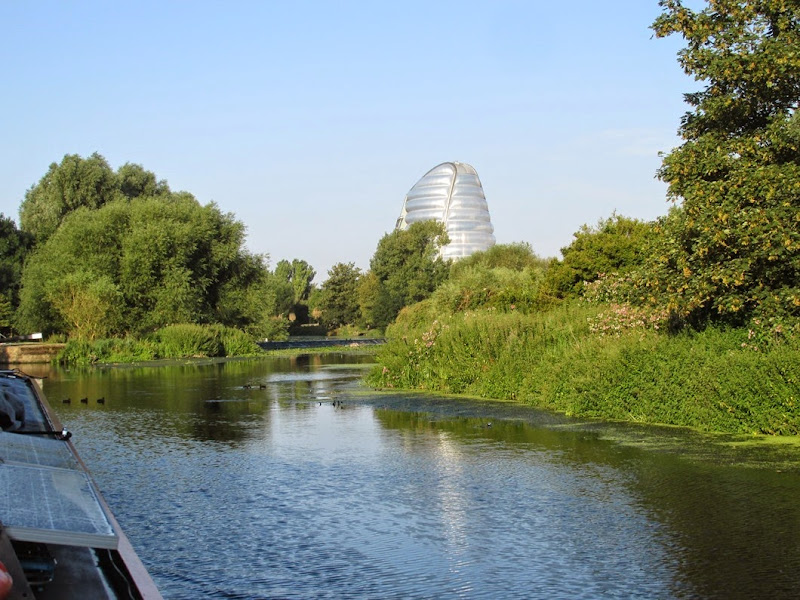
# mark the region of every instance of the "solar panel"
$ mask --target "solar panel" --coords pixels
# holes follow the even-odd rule
[[[10,537],[15,540],[103,548],[117,548],[117,538],[95,494],[88,476],[83,472],[60,469],[22,466],[5,464],[0,467],[0,512],[4,526]]]
[[[45,467],[80,470],[80,465],[63,441],[31,435],[23,435],[12,433],[0,432],[0,459],[6,464],[18,464],[31,466],[35,465]]]
[[[113,549],[117,547],[118,538],[98,497],[91,479],[67,442],[29,432],[44,431],[48,426],[32,388],[22,379],[4,372],[0,378],[0,393],[22,400],[25,406],[24,433],[0,432],[0,520],[9,536],[14,540]]]

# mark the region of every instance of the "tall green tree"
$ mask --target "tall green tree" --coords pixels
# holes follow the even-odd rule
[[[38,243],[43,243],[51,236],[69,213],[82,207],[96,209],[115,199],[130,199],[155,196],[168,197],[171,193],[166,181],[157,179],[154,173],[146,170],[139,164],[125,163],[115,173],[101,155],[95,153],[85,159],[75,154],[65,155],[60,163],[52,163],[42,179],[27,191],[20,208],[21,229],[33,235]]]
[[[654,295],[661,294],[670,308],[692,321],[700,322],[711,319],[740,323],[751,317],[799,317],[800,313],[800,130],[797,110],[800,97],[800,3],[788,0],[710,0],[705,8],[694,12],[677,0],[661,0],[662,13],[652,26],[658,38],[678,34],[687,42],[677,58],[684,71],[706,85],[701,91],[684,96],[691,109],[683,118],[679,131],[684,143],[666,156],[658,176],[668,184],[668,196],[679,206],[660,224],[661,242],[648,271],[647,285]]]
[[[96,209],[112,199],[117,189],[116,175],[103,157],[96,153],[85,159],[77,155],[65,155],[60,164],[52,163],[47,172],[38,183],[27,191],[20,208],[20,228],[33,235],[38,243],[46,241],[55,231],[67,214],[81,207]]]
[[[444,261],[439,254],[440,248],[450,242],[442,223],[432,220],[415,223],[405,230],[396,230],[384,236],[380,241],[370,263],[370,269],[377,282],[376,296],[371,307],[371,313],[366,317],[379,328],[383,328],[393,321],[402,308],[426,298],[448,277],[449,263]]]
[[[33,239],[31,235],[19,230],[14,221],[0,213],[0,291],[8,302],[12,310],[18,303],[18,295],[24,261],[33,244]]]
[[[292,302],[296,305],[307,301],[311,290],[313,278],[316,274],[315,270],[306,261],[299,259],[294,259],[290,262],[284,259],[278,262],[275,269],[275,275],[279,278],[286,281],[290,284],[292,291]]]
[[[360,311],[358,294],[359,280],[361,273],[359,269],[352,263],[336,263],[328,272],[328,277],[322,286],[319,307],[322,312],[322,319],[329,327],[334,328],[344,325],[356,323],[360,317]]]
[[[202,323],[217,322],[239,326],[252,324],[254,319],[265,321],[264,313],[274,308],[274,296],[255,294],[252,289],[263,290],[266,274],[262,264],[243,249],[245,228],[232,215],[223,213],[213,204],[203,206],[186,193],[169,196],[116,200],[94,210],[83,207],[71,212],[51,237],[32,253],[24,270],[18,321],[21,329],[80,333],[82,326],[87,336],[126,331],[143,332],[174,323]],[[80,281],[97,297],[95,317],[108,307],[108,299],[119,305],[119,313],[108,319],[108,331],[78,324],[74,312],[80,307],[71,298],[78,298],[74,285],[64,286],[61,281]],[[81,324],[89,322],[80,314]]]

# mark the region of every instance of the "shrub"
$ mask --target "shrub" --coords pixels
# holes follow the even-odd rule
[[[699,332],[687,329],[677,335],[655,330],[641,313],[615,313],[607,307],[572,301],[548,312],[525,315],[487,309],[456,314],[421,325],[400,319],[388,332],[389,342],[378,350],[378,366],[368,375],[368,382],[379,387],[413,388],[502,399],[514,399],[575,416],[687,426],[709,431],[800,435],[800,337],[784,329],[778,337],[772,325],[762,333],[753,330],[708,328]],[[591,330],[607,320],[612,313],[621,323],[618,335],[595,335]]]
[[[217,329],[206,326],[193,324],[178,324],[165,327],[156,332],[156,338],[159,342],[160,354],[163,358],[209,357],[224,356],[224,348]]]
[[[244,332],[237,329],[218,325],[214,327],[217,331],[218,336],[223,348],[223,355],[228,357],[237,356],[253,356],[261,353],[262,349],[257,345],[251,336]]]
[[[55,360],[60,363],[86,366],[98,363],[124,363],[153,360],[158,358],[158,351],[157,344],[148,340],[138,340],[130,338],[113,338],[90,341],[85,339],[70,339]]]

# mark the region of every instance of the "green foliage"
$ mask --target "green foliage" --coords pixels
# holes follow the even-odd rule
[[[0,334],[7,335],[12,331],[14,311],[10,300],[6,298],[5,294],[0,291]]]
[[[614,336],[594,328],[609,308],[581,303],[565,303],[550,311],[528,315],[490,311],[469,311],[422,324],[417,319],[399,319],[389,330],[390,341],[378,351],[379,366],[369,375],[370,384],[380,387],[412,388],[516,400],[577,416],[687,426],[710,431],[798,435],[800,428],[800,336],[786,335],[756,351],[747,344],[749,334],[741,329],[709,329],[670,336],[633,321]]]
[[[162,326],[179,322],[209,323],[214,322],[259,331],[275,312],[275,293],[271,288],[263,257],[253,256],[243,250],[244,226],[228,214],[223,214],[213,203],[203,207],[187,193],[113,201],[93,210],[83,207],[71,212],[52,236],[30,255],[25,271],[17,320],[20,329],[50,332],[75,330],[75,321],[67,312],[70,305],[59,290],[63,281],[79,280],[87,290],[92,289],[89,283],[103,281],[106,289],[116,288],[120,297],[113,304],[119,311],[105,325],[107,330],[96,334],[152,331]]]
[[[158,181],[154,173],[145,170],[141,165],[129,163],[125,163],[118,170],[116,174],[116,186],[120,194],[126,198],[131,199],[141,197],[147,197],[167,195],[171,192],[165,180]]]
[[[663,13],[652,26],[657,36],[682,35],[687,44],[678,57],[686,73],[705,83],[704,90],[685,96],[693,111],[684,116],[680,131],[684,143],[665,157],[659,175],[668,185],[670,199],[683,203],[659,224],[659,244],[647,269],[645,286],[675,312],[696,324],[714,321],[741,324],[752,318],[800,318],[800,118],[797,113],[800,89],[800,4],[783,0],[714,1],[697,13],[684,7],[676,0],[662,0]]]
[[[358,299],[359,279],[362,272],[352,263],[336,263],[328,272],[328,279],[323,283],[321,295],[318,306],[321,311],[322,320],[329,328],[334,329],[344,325],[356,323],[360,317],[360,310]]]
[[[59,363],[86,366],[98,363],[126,363],[166,359],[198,357],[235,356],[254,356],[264,353],[251,336],[239,330],[218,325],[181,324],[167,327],[146,338],[109,338],[90,340],[86,338],[71,338],[57,358]]]
[[[158,358],[158,348],[155,342],[139,339],[123,338],[91,340],[85,339],[70,339],[56,359],[59,363],[80,366],[88,366],[98,363],[126,363],[148,361]]]
[[[573,298],[581,296],[585,282],[593,282],[605,274],[614,273],[624,274],[633,270],[643,264],[648,254],[648,249],[654,237],[654,228],[652,224],[615,214],[607,219],[601,220],[595,227],[583,226],[574,235],[574,239],[570,245],[561,250],[563,259],[550,264],[545,274],[542,293],[558,298]]]
[[[275,275],[281,279],[285,279],[290,284],[292,291],[292,300],[295,305],[307,301],[311,290],[313,278],[316,274],[315,270],[304,260],[297,259],[293,259],[291,263],[285,260],[281,260],[276,266]]]
[[[376,278],[370,282],[375,288],[368,290],[372,296],[362,305],[368,308],[367,320],[378,328],[384,328],[392,321],[403,307],[427,298],[448,276],[449,265],[439,257],[439,249],[449,242],[444,225],[435,221],[425,221],[412,224],[407,230],[396,230],[384,236],[380,241],[370,263],[371,274]]]
[[[263,353],[262,349],[256,344],[252,336],[238,329],[217,325],[212,327],[218,331],[219,339],[222,345],[224,356],[229,357],[240,356],[253,356]]]
[[[520,310],[526,312],[538,308],[538,297],[537,290],[542,273],[539,269],[533,270],[526,268],[520,271],[502,267],[492,268],[480,264],[455,270],[451,278],[440,285],[433,293],[431,299],[439,314],[449,314],[482,308],[490,308],[502,311]]]
[[[116,187],[116,176],[104,158],[95,152],[89,158],[84,159],[77,155],[65,155],[60,164],[52,163],[48,171],[37,184],[28,190],[20,208],[20,219],[21,229],[33,235],[39,243],[46,241],[56,230],[65,216],[69,213],[81,207],[98,208],[113,198]]]
[[[377,328],[377,320],[379,315],[378,306],[378,299],[380,294],[381,284],[376,275],[370,271],[360,276],[357,292],[358,303],[361,317],[361,323],[368,328]]]
[[[219,333],[216,329],[194,324],[178,324],[165,327],[157,331],[155,335],[163,356],[171,358],[196,357],[215,357],[224,355],[224,349],[219,337]]]
[[[68,325],[70,337],[91,340],[108,335],[110,331],[117,329],[121,316],[121,294],[117,286],[106,276],[94,277],[84,271],[66,273],[63,277],[45,282],[45,291],[47,299]]]
[[[289,328],[290,324],[287,319],[279,316],[269,318],[263,322],[258,330],[258,338],[270,341],[280,341],[288,339],[289,335]]]
[[[19,230],[13,220],[0,213],[0,289],[9,305],[11,310],[18,305],[18,296],[24,262],[33,244],[33,239],[31,235]]]
[[[398,315],[394,323],[386,329],[386,334],[391,337],[401,335],[406,331],[419,329],[436,320],[439,315],[444,316],[439,309],[434,303],[433,297],[403,308]]]
[[[469,256],[454,262],[451,267],[451,277],[455,278],[464,270],[479,266],[491,269],[503,268],[515,271],[536,271],[543,272],[548,265],[548,261],[535,255],[529,243],[520,242],[508,244],[497,244],[486,250],[474,253]]]

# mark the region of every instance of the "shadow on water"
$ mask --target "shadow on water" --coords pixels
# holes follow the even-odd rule
[[[419,394],[372,392],[357,384],[370,357],[341,354],[76,371],[52,370],[43,388],[66,425],[77,430],[76,443],[167,597],[446,597],[793,598],[800,589],[800,455],[797,442],[767,443],[761,438],[709,435],[681,429],[577,420],[513,404]],[[209,574],[205,582],[186,571],[187,563]]]

